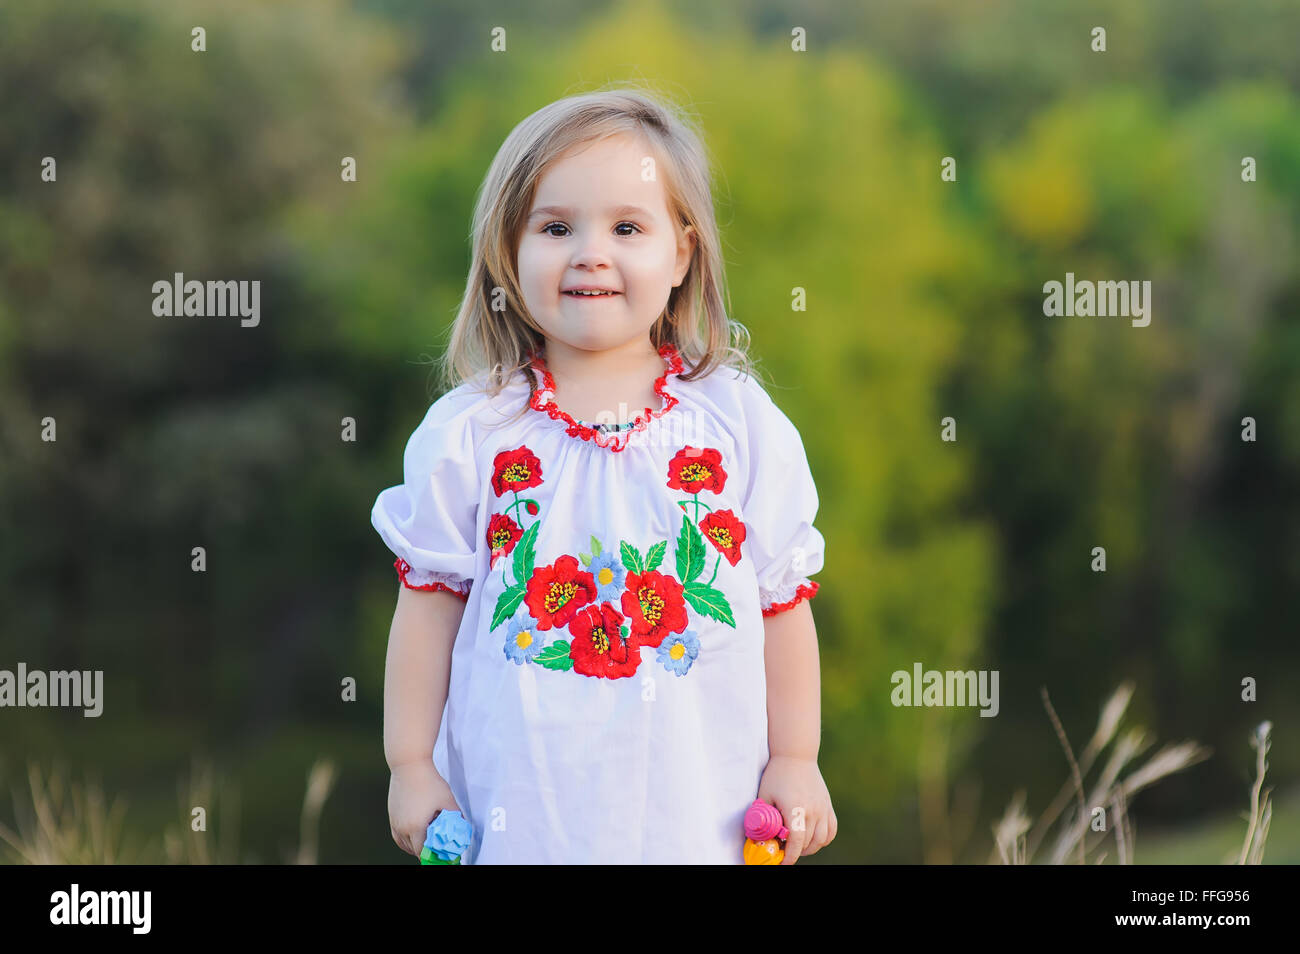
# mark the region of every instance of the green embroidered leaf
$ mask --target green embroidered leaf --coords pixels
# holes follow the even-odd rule
[[[517,585],[525,585],[534,573],[536,559],[535,543],[540,523],[535,521],[523,534],[514,551],[513,567]]]
[[[693,607],[702,614],[735,628],[734,616],[731,608],[723,593],[707,584],[698,582],[687,582],[684,587],[683,594]]]
[[[601,555],[602,548],[598,539],[594,535],[591,537],[592,551],[593,557]]]
[[[688,516],[684,516],[682,529],[677,540],[676,564],[679,577],[684,584],[693,580],[701,574],[705,565],[705,544],[701,533]]]
[[[622,625],[620,631],[621,636],[625,641],[628,637],[629,631],[628,625]]]
[[[689,579],[686,574],[689,561],[689,536],[688,532],[689,522],[689,517],[684,517],[684,522],[676,542],[676,567],[679,579],[685,582]]]
[[[524,598],[526,591],[525,583],[516,583],[504,591],[499,597],[491,622],[489,631],[495,630],[501,623],[513,615]]]
[[[537,655],[533,657],[532,661],[546,668],[559,671],[566,671],[572,669],[572,660],[570,656],[570,646],[567,640],[558,640],[543,648]]]
[[[581,561],[584,566],[590,566],[591,561],[591,557],[587,554],[580,551],[579,556]]]
[[[646,570],[654,570],[661,564],[666,552],[667,541],[660,541],[652,546],[647,553]]]
[[[638,550],[625,542],[620,541],[620,550],[622,562],[625,568],[632,573],[640,574],[645,572],[644,564]]]

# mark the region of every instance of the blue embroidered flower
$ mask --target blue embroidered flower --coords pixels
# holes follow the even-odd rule
[[[509,622],[504,647],[505,656],[521,666],[538,654],[543,647],[543,640],[534,629],[535,622],[524,606]]]
[[[615,606],[619,605],[627,573],[617,554],[609,549],[593,557],[587,569],[595,581],[598,593],[597,603],[608,602]]]
[[[691,629],[687,628],[681,634],[671,633],[665,637],[658,648],[658,659],[666,668],[679,676],[688,671],[699,652],[700,642],[697,634]]]

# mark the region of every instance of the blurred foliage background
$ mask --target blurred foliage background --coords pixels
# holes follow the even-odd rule
[[[1280,0],[1040,3],[1035,0],[779,3],[501,3],[0,0],[0,669],[103,669],[106,710],[0,709],[0,822],[20,826],[29,765],[59,766],[124,800],[123,836],[144,858],[188,825],[185,781],[202,762],[217,858],[258,863],[298,858],[305,791],[315,791],[321,862],[412,862],[389,838],[381,731],[384,651],[397,588],[391,557],[368,522],[376,493],[399,479],[403,444],[433,398],[428,360],[440,352],[465,279],[473,194],[506,133],[549,100],[623,79],[652,86],[699,118],[715,161],[733,317],[747,326],[777,402],[800,428],[818,482],[828,559],[815,605],[824,672],[822,768],[835,803],[840,836],[810,862],[987,861],[994,822],[1019,790],[1041,811],[1069,771],[1039,692],[1045,686],[1077,753],[1116,684],[1134,682],[1129,714],[1162,740],[1196,739],[1214,754],[1144,792],[1131,807],[1139,861],[1222,861],[1241,840],[1255,762],[1247,741],[1260,720],[1275,724],[1268,779],[1281,787],[1267,861],[1300,861],[1297,604],[1300,587],[1300,58],[1300,6]],[[151,285],[174,275],[262,281],[262,323],[154,317]],[[1076,278],[1152,281],[1155,307],[1146,329],[1121,318],[1045,319],[1042,284]],[[925,668],[999,670],[1001,713],[892,706],[890,673]],[[340,181],[341,157],[357,157],[359,182]],[[58,159],[58,183],[40,181],[42,157]],[[1242,678],[1259,679],[1258,703],[1241,702]],[[808,312],[790,312],[792,287],[807,288]],[[207,28],[207,53],[190,52],[192,27]],[[207,548],[207,573],[191,572],[191,547]],[[1241,157],[1257,159],[1258,182],[1241,182]],[[808,52],[791,52],[791,28],[807,29]],[[957,419],[957,443],[940,441],[942,417]],[[1091,572],[1092,547],[1107,548],[1107,572]],[[1092,27],[1107,28],[1107,52],[1090,50]],[[339,700],[344,677],[358,680],[357,702]],[[957,182],[939,180],[943,157],[956,158]],[[359,422],[355,444],[338,438],[346,416]],[[39,439],[44,417],[57,419],[58,442]],[[1258,421],[1258,441],[1240,440],[1244,416]],[[507,51],[491,52],[492,28],[506,28]]]

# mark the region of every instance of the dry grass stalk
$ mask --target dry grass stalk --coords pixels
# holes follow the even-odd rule
[[[1261,791],[1267,769],[1267,753],[1270,746],[1271,722],[1265,721],[1259,725],[1251,739],[1251,745],[1257,750],[1256,779],[1251,792],[1251,810],[1246,834],[1238,864],[1261,864],[1272,812],[1270,794],[1272,789]]]
[[[997,848],[1003,864],[1026,864],[1026,850],[1025,833],[1029,830],[1030,820],[1024,811],[1025,791],[1021,790],[1015,794],[1002,818],[994,827],[994,835]]]
[[[1126,710],[1135,689],[1133,682],[1125,682],[1120,685],[1103,707],[1097,726],[1092,737],[1079,758],[1080,771],[1086,774],[1099,754],[1111,740]],[[1028,855],[1033,856],[1041,840],[1067,803],[1072,789],[1072,780],[1067,780],[1045,812],[1029,833],[1027,844]]]
[[[193,829],[193,808],[205,808],[205,828],[213,819],[215,774],[210,764],[193,764],[188,782],[178,790],[182,824],[168,827],[159,839],[150,840],[139,850],[130,847],[124,826],[125,802],[118,799],[108,808],[97,781],[85,787],[69,781],[66,766],[56,765],[44,780],[39,767],[33,763],[28,768],[30,795],[26,800],[16,789],[12,793],[16,831],[0,823],[0,862],[20,864],[191,864],[238,863],[237,837],[238,797],[235,787],[222,800],[222,830],[230,833],[220,850],[214,851],[208,831]],[[294,855],[298,864],[316,864],[319,852],[319,823],[323,806],[332,789],[336,774],[332,761],[319,759],[310,770],[300,820],[300,844]]]
[[[300,845],[295,863],[302,865],[313,865],[317,863],[319,835],[319,824],[322,807],[332,788],[335,777],[335,770],[333,762],[329,760],[318,760],[310,769],[300,822]]]
[[[1041,691],[1044,704],[1060,742],[1065,752],[1071,771],[1075,789],[1079,802],[1078,809],[1079,813],[1078,824],[1081,828],[1086,828],[1088,821],[1087,809],[1084,796],[1081,771],[1074,757],[1065,732],[1050,702],[1046,687],[1042,687]],[[1078,845],[1079,852],[1078,863],[1084,864],[1083,842],[1081,838]]]
[[[1045,833],[1063,812],[1073,793],[1077,801],[1077,811],[1065,821],[1049,856],[1049,863],[1062,864],[1072,857],[1076,863],[1086,863],[1089,850],[1097,850],[1112,831],[1118,864],[1132,864],[1136,840],[1127,806],[1135,794],[1154,783],[1208,758],[1211,750],[1191,741],[1167,745],[1121,780],[1121,776],[1148,746],[1147,734],[1140,728],[1127,730],[1116,739],[1120,724],[1133,693],[1132,683],[1122,684],[1105,704],[1092,737],[1076,761],[1067,736],[1044,688],[1044,704],[1072,773],[1042,817],[1032,824],[1023,809],[1024,791],[1017,792],[1002,819],[994,827],[997,859],[1005,864],[1030,863]],[[1260,797],[1268,732],[1262,726],[1254,743],[1260,750],[1260,773],[1252,797],[1252,822],[1242,857],[1262,855],[1262,843],[1256,851],[1250,844],[1254,832],[1266,832],[1271,813],[1267,791]],[[1084,779],[1101,753],[1114,741],[1114,748],[1086,796]],[[1109,831],[1092,832],[1091,815],[1109,805],[1112,823]],[[1105,853],[1098,851],[1097,864],[1105,860]],[[1021,838],[1028,829],[1028,839]]]
[[[84,787],[66,781],[63,767],[52,768],[48,779],[42,779],[39,767],[32,763],[28,771],[30,810],[17,791],[13,791],[16,831],[0,824],[0,838],[8,847],[8,862],[24,864],[112,864],[123,860],[123,814],[126,806],[118,800],[108,808],[97,780]]]

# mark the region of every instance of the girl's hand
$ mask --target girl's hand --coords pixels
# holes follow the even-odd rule
[[[396,844],[409,854],[418,856],[425,840],[428,827],[440,810],[460,810],[451,791],[430,759],[401,764],[392,768],[388,804],[391,834]]]
[[[829,793],[815,760],[779,756],[770,758],[761,778],[757,797],[769,802],[779,810],[789,831],[782,864],[793,864],[800,856],[814,854],[835,838],[837,831],[837,820],[831,805]],[[795,830],[795,821],[801,822],[801,829]]]

